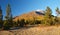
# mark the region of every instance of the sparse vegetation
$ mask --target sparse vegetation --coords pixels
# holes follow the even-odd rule
[[[0,35],[60,35],[60,0],[53,0],[55,1],[51,0],[0,0]],[[56,9],[55,10],[55,8],[56,8]]]
[[[41,18],[42,17],[37,17],[33,15],[32,17],[34,18],[31,20],[30,19],[26,20],[24,18],[20,20],[19,18],[17,21],[13,21],[13,16],[12,15],[11,8],[10,4],[8,4],[6,9],[6,13],[5,20],[3,20],[3,16],[1,6],[0,7],[0,30],[1,28],[5,29],[9,29],[13,27],[23,27],[27,25],[33,25],[37,24],[48,25],[58,25],[60,22],[60,17],[58,17],[58,16],[60,13],[59,8],[56,9],[57,15],[57,16],[53,16],[52,13],[52,9],[51,11],[50,7],[47,7],[45,11],[44,12],[44,16],[43,14],[44,18],[43,16],[44,19],[40,20],[37,20],[37,18]],[[39,12],[38,11],[38,13],[39,13]]]

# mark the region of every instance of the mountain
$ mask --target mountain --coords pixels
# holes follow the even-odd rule
[[[34,19],[38,20],[42,20],[44,16],[44,11],[42,10],[35,10],[37,11],[32,11],[28,13],[23,14],[19,16],[14,17],[14,21],[21,20],[21,19],[30,20],[34,20]]]

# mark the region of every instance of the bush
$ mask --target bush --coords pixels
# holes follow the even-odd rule
[[[4,27],[3,26],[3,22],[1,20],[0,22],[0,28]]]
[[[41,24],[41,20],[37,20],[36,19],[35,24]]]
[[[21,19],[20,23],[20,27],[23,27],[25,23],[25,19]]]
[[[4,30],[6,30],[10,29],[10,25],[8,21],[6,20],[5,19],[3,26],[4,26]]]
[[[25,25],[29,24],[29,21],[27,19],[25,22]]]

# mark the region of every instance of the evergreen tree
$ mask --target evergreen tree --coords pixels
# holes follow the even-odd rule
[[[23,27],[25,24],[25,19],[21,19],[20,23],[20,27]]]
[[[4,23],[5,23],[4,26],[5,27],[7,27],[8,25],[9,28],[13,25],[12,16],[10,4],[8,4],[6,10],[6,18],[5,16],[6,20]]]
[[[29,21],[27,19],[25,22],[25,25],[29,24]]]
[[[51,17],[52,13],[52,12],[50,8],[48,6],[45,12],[45,20],[44,18],[45,24],[50,25],[52,24],[52,15]]]
[[[60,15],[60,11],[58,7],[56,9],[57,16],[55,17],[55,21],[57,24],[60,23],[60,18],[58,16]]]
[[[12,13],[9,20],[10,26],[13,26],[13,20]]]
[[[17,20],[16,26],[20,26],[20,20]]]
[[[0,7],[0,29],[3,25],[3,18],[1,6]]]
[[[59,8],[57,7],[56,9],[57,17],[60,13]]]

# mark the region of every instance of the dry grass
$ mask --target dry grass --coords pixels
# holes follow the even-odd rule
[[[46,27],[48,26],[44,27],[41,26],[37,27],[33,27],[27,28],[23,28],[16,30],[4,31],[0,31],[0,35],[60,35],[60,26],[50,26]]]
[[[41,20],[44,19],[44,15],[40,15],[35,12],[36,11],[31,11],[31,12],[23,14],[19,16],[14,17],[13,21],[22,20],[20,19],[30,20],[34,20],[35,17],[37,20]]]

